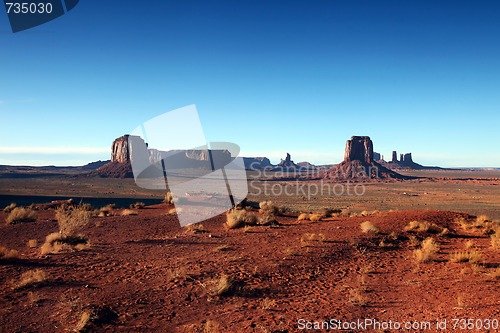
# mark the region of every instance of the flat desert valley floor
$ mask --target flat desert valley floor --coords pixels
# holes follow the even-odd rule
[[[80,177],[73,175],[34,174],[14,177],[4,174],[0,178],[0,208],[16,202],[18,206],[47,202],[55,198],[87,202],[88,223],[78,229],[78,233],[63,240],[60,222],[62,210],[34,204],[32,222],[0,223],[0,332],[299,332],[310,326],[313,332],[328,332],[326,323],[366,321],[378,326],[364,327],[369,332],[392,332],[397,324],[411,332],[459,332],[468,318],[482,327],[481,332],[497,332],[500,316],[500,171],[431,170],[411,172],[415,180],[365,183],[363,195],[333,194],[325,191],[313,195],[303,188],[316,186],[318,181],[275,180],[253,182],[248,199],[250,204],[241,211],[245,218],[240,227],[227,228],[225,214],[192,226],[180,228],[171,203],[162,203],[165,193],[138,189],[132,180]],[[10,218],[8,209],[0,212],[1,222]],[[363,327],[347,327],[346,332],[362,331]],[[259,203],[267,200],[273,203],[259,209]],[[147,205],[127,206],[142,201]]]

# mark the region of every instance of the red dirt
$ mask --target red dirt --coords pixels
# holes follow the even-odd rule
[[[159,205],[140,210],[138,216],[94,218],[82,233],[88,236],[92,245],[89,249],[41,256],[39,248],[48,234],[58,230],[53,210],[40,211],[37,222],[10,225],[0,224],[0,245],[20,251],[20,260],[0,260],[0,332],[67,332],[75,328],[84,310],[106,309],[117,316],[103,315],[87,329],[92,332],[205,332],[259,332],[297,332],[300,318],[309,321],[375,319],[382,321],[429,321],[434,326],[425,332],[435,332],[435,321],[447,319],[450,332],[453,318],[500,319],[499,278],[490,276],[500,265],[500,251],[492,248],[488,237],[475,230],[464,231],[453,220],[465,214],[437,211],[400,211],[380,213],[371,216],[329,218],[320,222],[298,221],[296,216],[278,217],[279,227],[254,227],[230,230],[224,229],[225,216],[219,216],[202,223],[206,232],[197,233],[179,227],[175,217],[164,214],[172,206]],[[418,265],[413,258],[413,248],[408,238],[411,234],[423,239],[428,236],[436,238],[441,245],[436,261]],[[450,252],[461,250],[470,238],[484,255],[485,263],[479,266],[448,262]],[[429,221],[450,229],[450,236],[403,233],[403,228],[412,220]],[[20,289],[12,288],[24,271],[43,268],[49,275],[49,280],[42,284]],[[232,295],[210,296],[211,282],[223,273],[229,275],[239,286]],[[377,225],[382,231],[377,235],[362,234],[359,224],[368,220]],[[324,234],[325,241],[301,241],[306,233]],[[32,239],[38,240],[38,248],[30,249],[26,243]],[[366,300],[364,306],[355,301],[357,297]],[[6,214],[0,211],[0,221],[5,220]],[[383,239],[386,246],[379,246]]]

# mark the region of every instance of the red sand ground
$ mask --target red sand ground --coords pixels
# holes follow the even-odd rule
[[[225,216],[220,216],[202,223],[206,232],[195,232],[179,227],[175,217],[164,214],[171,206],[159,205],[140,210],[138,216],[94,218],[82,232],[89,237],[92,246],[86,250],[41,256],[39,248],[47,234],[58,230],[53,210],[38,212],[37,222],[12,225],[0,224],[0,245],[20,251],[20,260],[0,260],[0,332],[73,332],[84,311],[98,314],[86,329],[90,332],[300,332],[298,320],[321,321],[336,319],[347,321],[373,319],[396,322],[431,322],[431,329],[411,329],[406,332],[436,332],[435,320],[447,320],[447,332],[453,331],[453,318],[500,319],[499,275],[500,251],[491,247],[490,239],[477,230],[464,230],[453,221],[464,214],[436,211],[401,211],[381,213],[365,217],[337,217],[318,222],[298,221],[296,216],[278,217],[279,227],[254,227],[230,230],[224,228]],[[449,236],[432,235],[441,245],[436,261],[418,265],[413,258],[414,248],[403,229],[412,220],[429,221],[450,229]],[[467,240],[473,240],[475,245],[484,255],[484,264],[476,266],[466,263],[449,263],[450,252],[463,249]],[[44,269],[50,277],[45,283],[20,289],[13,289],[22,273],[34,269]],[[224,272],[237,282],[235,292],[226,296],[211,296],[212,284]],[[377,225],[382,233],[375,235],[361,233],[359,224],[368,220]],[[306,233],[324,234],[324,241],[306,241]],[[38,248],[32,249],[26,245],[31,238],[38,240]],[[384,332],[367,326],[367,332]],[[430,235],[414,234],[421,240]],[[327,332],[327,330],[309,330],[309,332]],[[0,222],[7,214],[0,212]],[[496,332],[484,329],[480,332]]]

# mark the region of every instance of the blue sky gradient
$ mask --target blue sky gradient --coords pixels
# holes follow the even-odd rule
[[[500,104],[500,2],[490,1],[165,1],[131,2],[83,0],[67,14],[42,26],[14,34],[10,30],[6,14],[0,11],[1,69],[0,76],[0,111],[3,127],[0,133],[0,164],[79,165],[100,159],[109,159],[111,142],[150,118],[179,107],[196,104],[208,140],[236,142],[245,156],[268,156],[275,163],[289,151],[296,162],[307,160],[319,164],[341,162],[346,139],[353,135],[370,135],[376,149],[389,160],[391,151],[412,152],[416,163],[452,167],[500,167],[498,140]]]

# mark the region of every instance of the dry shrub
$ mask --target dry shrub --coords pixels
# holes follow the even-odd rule
[[[323,215],[318,213],[314,213],[309,216],[310,221],[315,222],[316,222],[320,221],[323,217]]]
[[[33,210],[28,208],[20,207],[16,207],[11,211],[6,220],[7,225],[8,224],[12,224],[24,222],[31,222],[36,221],[36,212]]]
[[[87,225],[89,222],[92,213],[80,207],[70,207],[60,206],[56,211],[56,218],[58,221],[60,235],[64,238],[75,236],[76,232]]]
[[[10,204],[3,209],[4,212],[6,213],[10,213],[13,209],[17,207],[17,204],[16,203],[12,203]]]
[[[19,253],[18,251],[13,249],[9,249],[3,246],[0,246],[0,259],[15,259],[19,258]]]
[[[419,249],[414,250],[414,254],[415,258],[418,263],[424,263],[429,262],[435,260],[436,255],[439,249],[439,244],[432,238],[430,237],[425,239],[422,243],[421,248]]]
[[[491,243],[492,247],[496,249],[500,249],[500,227],[498,228],[496,228],[495,233],[494,232],[491,236]]]
[[[167,215],[173,215],[177,214],[177,212],[176,208],[172,208],[168,210]]]
[[[82,332],[86,330],[91,322],[91,315],[89,312],[85,311],[84,311],[81,316],[75,328],[75,331],[78,332]]]
[[[482,263],[483,259],[483,256],[481,252],[476,250],[472,250],[470,251],[458,251],[451,253],[450,257],[450,261],[452,262],[459,263],[468,262],[472,264],[478,264]]]
[[[257,221],[257,217],[254,215],[250,213],[245,210],[238,210],[234,209],[229,211],[228,211],[226,215],[227,220],[226,221],[226,227],[229,229],[233,229],[242,227],[246,225],[255,225]]]
[[[303,247],[305,247],[312,246],[313,242],[323,242],[326,240],[326,236],[322,233],[317,234],[313,233],[306,233],[302,235],[300,240],[302,248]]]
[[[235,286],[235,282],[232,278],[225,274],[222,274],[218,280],[212,281],[212,286],[209,291],[210,296],[227,296],[231,295],[234,291]]]
[[[341,213],[342,211],[340,209],[336,209],[326,208],[323,211],[323,216],[326,217],[338,217]]]
[[[144,204],[146,203],[141,202],[137,202],[135,203],[130,205],[130,209],[144,209],[146,205]]]
[[[115,204],[110,204],[100,208],[98,216],[101,217],[106,217],[112,214],[113,210],[117,207],[116,206]]]
[[[277,213],[278,215],[279,209],[271,202],[273,201],[264,201],[259,203],[259,212],[262,216],[261,217],[261,222],[262,224],[266,224],[275,220]]]
[[[486,215],[479,215],[479,217],[478,215],[474,224],[476,226],[480,226],[484,224],[484,223],[489,221],[489,217]]]
[[[464,230],[468,230],[472,228],[472,224],[467,221],[464,217],[459,217],[454,219],[454,223],[459,224],[462,228]]]
[[[439,233],[443,231],[443,228],[439,226],[434,223],[432,223],[425,221],[411,221],[404,229],[404,231],[414,232],[431,233]]]
[[[138,215],[138,212],[134,210],[129,209],[125,209],[121,212],[121,216],[129,216],[134,215],[132,216]]]
[[[18,289],[26,287],[35,285],[39,285],[46,281],[48,279],[48,275],[44,270],[38,269],[34,269],[36,270],[32,270],[24,272],[21,276],[20,281],[16,284],[15,285],[15,289]]]
[[[36,248],[38,245],[38,241],[35,239],[31,239],[30,241],[29,239],[27,246],[30,248]]]
[[[301,213],[298,217],[298,221],[307,220],[309,220],[310,216],[310,214],[306,213]]]
[[[169,191],[165,196],[164,201],[163,199],[163,203],[169,204],[173,204],[174,203],[174,199],[172,193],[172,192]]]
[[[475,245],[473,240],[469,240],[464,244],[464,248],[467,250],[468,250],[474,247]]]
[[[185,227],[187,232],[195,233],[203,233],[207,232],[203,224],[199,223],[194,223],[196,224],[190,224]]]
[[[376,225],[369,221],[366,221],[362,223],[361,222],[360,227],[363,233],[367,233],[376,234],[380,232],[380,230]]]

